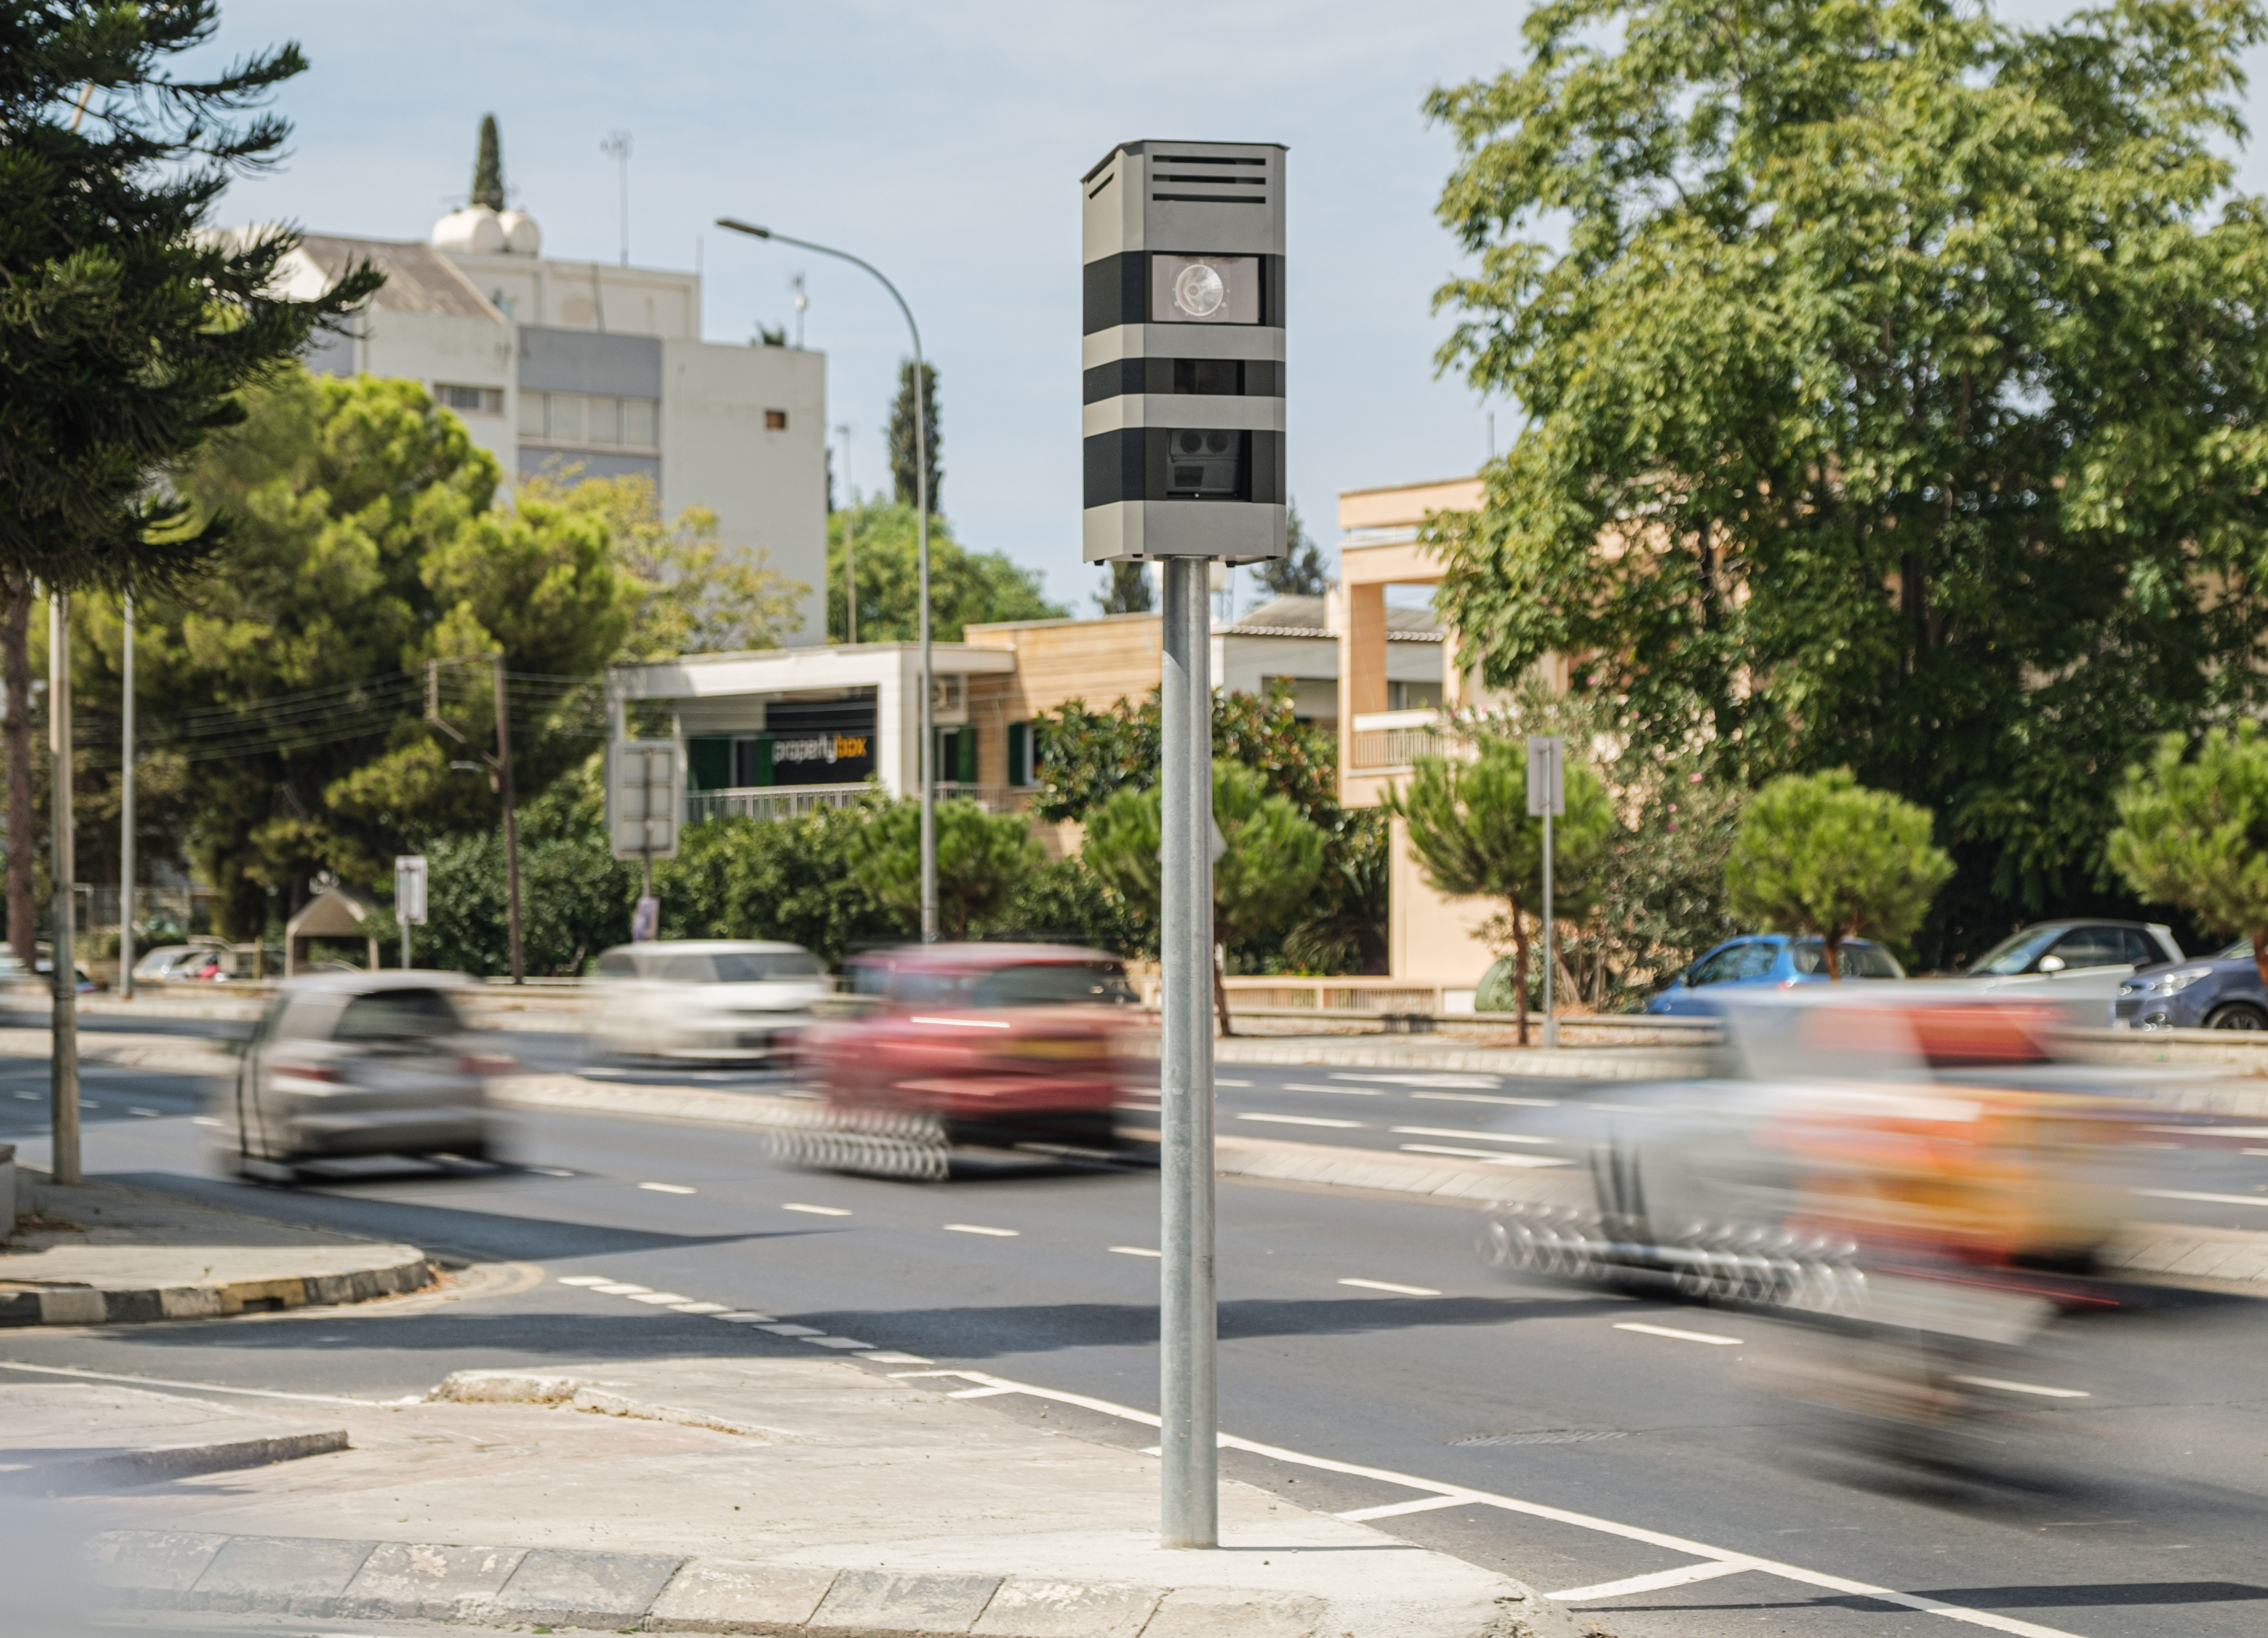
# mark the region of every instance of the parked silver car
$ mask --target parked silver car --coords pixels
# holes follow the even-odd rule
[[[2015,932],[1972,963],[1962,976],[1984,989],[2002,992],[2036,992],[2040,1000],[2076,1007],[2092,1027],[2107,1026],[2120,985],[2139,967],[2184,959],[2169,927],[2161,924],[2076,919],[2029,925]]]
[[[717,1062],[758,1063],[786,1057],[813,1021],[813,1008],[834,988],[817,956],[793,943],[749,941],[673,941],[630,944],[604,951],[598,963],[599,1011],[590,1030],[589,1052],[596,1059],[664,1058]]]
[[[497,1159],[499,1133],[486,1096],[487,1077],[511,1068],[511,1059],[490,1056],[465,1022],[458,1002],[474,990],[470,981],[457,976],[413,970],[324,974],[283,984],[242,1054],[235,1077],[218,1090],[214,1110],[222,1130],[224,1167],[240,1175],[287,1182],[306,1162],[355,1156],[447,1155],[468,1160]]]

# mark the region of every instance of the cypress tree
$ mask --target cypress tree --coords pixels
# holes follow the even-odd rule
[[[494,114],[483,114],[479,131],[479,144],[469,202],[474,206],[484,205],[499,212],[505,208],[505,195],[498,127]]]
[[[917,503],[916,483],[915,365],[909,359],[902,365],[901,386],[891,411],[888,427],[888,447],[897,504],[911,506]],[[942,514],[940,439],[935,367],[925,363],[922,366],[923,408],[925,417],[928,510],[933,514]]]

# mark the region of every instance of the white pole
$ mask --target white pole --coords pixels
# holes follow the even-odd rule
[[[133,1000],[136,948],[134,919],[136,876],[136,826],[135,710],[136,701],[135,663],[136,625],[134,596],[130,590],[123,594],[122,703],[122,766],[121,793],[121,870],[120,994],[123,1000]]]
[[[1218,1546],[1217,1346],[1214,1208],[1214,1129],[1209,561],[1172,557],[1164,561],[1161,807],[1161,1345],[1160,1370],[1161,1546],[1169,1548],[1211,1548]]]

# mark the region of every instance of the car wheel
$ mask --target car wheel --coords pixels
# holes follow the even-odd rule
[[[2242,1002],[2227,1004],[2213,1010],[2205,1021],[2207,1029],[2255,1031],[2268,1029],[2268,1015],[2254,1006]]]

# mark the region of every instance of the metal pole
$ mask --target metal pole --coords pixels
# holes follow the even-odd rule
[[[69,657],[68,594],[59,589],[50,594],[50,711],[53,911],[51,952],[53,986],[51,1081],[51,1175],[58,1184],[82,1182],[76,1011],[74,867],[72,798],[72,736]]]
[[[1554,1005],[1554,969],[1553,816],[1550,802],[1547,800],[1543,815],[1543,993],[1544,1015],[1541,1045],[1548,1051],[1558,1046],[1557,1024]]]
[[[504,818],[507,873],[511,975],[513,985],[524,984],[520,882],[504,660],[501,653],[492,656],[497,752]]]
[[[133,1000],[136,951],[134,917],[136,878],[136,827],[135,705],[135,601],[130,589],[123,594],[122,699],[122,767],[121,788],[121,867],[122,896],[120,944],[120,994],[123,1000]]]
[[[401,940],[401,966],[405,971],[412,968],[412,931],[410,923],[405,920],[400,924]]]
[[[930,600],[929,500],[926,483],[925,366],[917,324],[898,289],[872,264],[846,251],[776,232],[768,228],[720,217],[716,225],[727,230],[833,256],[856,265],[873,277],[890,294],[908,324],[913,345],[916,382],[917,534],[921,704],[918,715],[917,777],[921,806],[920,844],[922,940],[934,942],[938,934],[933,729],[932,725],[933,663]]]
[[[1207,559],[1174,557],[1164,560],[1161,808],[1161,1224],[1160,1380],[1161,1546],[1169,1548],[1210,1548],[1218,1546],[1218,1488],[1214,1185],[1210,630]]]

